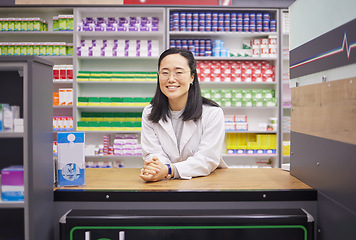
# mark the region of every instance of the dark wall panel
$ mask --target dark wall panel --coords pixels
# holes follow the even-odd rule
[[[345,208],[323,194],[319,193],[318,198],[318,227],[317,240],[344,240],[355,239],[356,233],[356,213]]]
[[[356,213],[356,176],[355,172],[356,166],[356,146],[354,145],[317,137],[295,132],[291,132],[291,137],[291,159],[291,174],[297,178],[311,186],[334,201],[338,204],[347,208]]]

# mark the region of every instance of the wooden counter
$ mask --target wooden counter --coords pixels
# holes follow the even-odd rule
[[[54,192],[55,201],[302,201],[316,200],[316,191],[304,183],[292,176],[287,172],[280,169],[266,169],[262,168],[252,169],[217,169],[210,175],[206,177],[200,177],[189,180],[174,179],[155,182],[145,182],[139,177],[140,169],[124,168],[121,169],[115,168],[109,169],[86,169],[86,173],[85,186],[77,187],[66,187],[56,188]]]

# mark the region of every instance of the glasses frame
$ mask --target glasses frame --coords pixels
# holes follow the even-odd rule
[[[174,75],[172,76],[176,79],[182,79],[181,76],[182,78],[184,74],[188,72],[192,72],[189,70],[178,70],[184,73],[182,75],[177,77],[176,72],[179,72],[177,71],[172,71],[174,72],[168,71],[169,73],[168,77],[166,77],[161,75],[161,71],[157,71],[158,76],[163,80],[168,80],[170,77],[172,73]]]

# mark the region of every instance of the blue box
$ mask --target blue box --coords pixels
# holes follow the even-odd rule
[[[85,154],[84,150],[85,142],[85,132],[62,132],[57,135],[58,156],[57,171],[57,186],[81,186],[85,185]]]

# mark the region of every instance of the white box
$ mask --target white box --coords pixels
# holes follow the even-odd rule
[[[84,153],[85,139],[85,132],[67,132],[65,133],[58,133],[57,141],[58,149],[58,157],[57,182],[58,186],[81,186],[85,184],[85,157]]]

